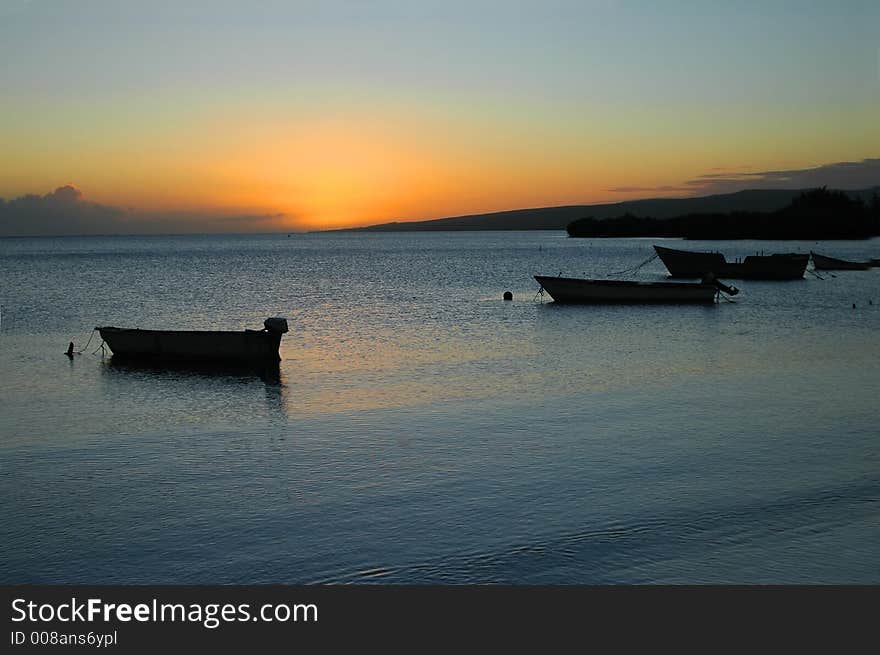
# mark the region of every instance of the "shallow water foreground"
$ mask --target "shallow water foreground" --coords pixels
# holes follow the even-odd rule
[[[880,383],[880,269],[782,283],[738,281],[738,302],[706,307],[585,307],[536,302],[532,273],[601,277],[649,258],[652,240],[573,240],[555,232],[516,233],[0,239],[0,533],[2,582],[90,583],[507,582],[511,583],[880,582],[880,465],[876,398]],[[218,329],[256,327],[273,314],[288,316],[293,330],[283,339],[280,381],[240,372],[126,367],[88,351],[69,362],[62,354],[71,338],[84,347],[92,326]],[[719,249],[729,256],[808,250],[855,259],[879,256],[880,240],[835,243],[665,242],[673,247]],[[640,279],[664,280],[663,266],[655,261],[640,270]]]

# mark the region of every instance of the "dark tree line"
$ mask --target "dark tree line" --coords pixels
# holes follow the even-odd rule
[[[608,219],[582,218],[567,225],[568,235],[574,237],[676,237],[692,239],[797,239],[810,240],[833,239],[860,239],[880,235],[880,194],[875,191],[870,202],[866,203],[843,192],[823,187],[801,193],[787,206],[774,212],[745,212],[692,214],[664,219],[637,216],[630,214]]]

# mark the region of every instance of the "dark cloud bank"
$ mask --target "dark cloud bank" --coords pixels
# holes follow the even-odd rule
[[[870,188],[880,184],[880,158],[872,158],[856,162],[841,162],[828,164],[812,168],[754,172],[716,172],[702,175],[679,185],[652,187],[617,187],[609,190],[615,192],[634,193],[681,192],[687,195],[708,195],[733,192],[748,189],[802,189],[826,186],[833,189],[850,190]]]
[[[78,235],[83,234],[148,234],[269,231],[277,228],[276,221],[282,214],[252,215],[203,215],[185,212],[149,214],[137,212],[91,202],[84,199],[81,191],[70,184],[44,195],[29,194],[8,200],[0,199],[0,236]]]

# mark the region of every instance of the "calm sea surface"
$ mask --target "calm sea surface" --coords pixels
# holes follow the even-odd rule
[[[574,240],[559,232],[0,239],[0,582],[9,583],[880,583],[880,268],[788,282],[732,282],[743,290],[735,302],[709,306],[558,306],[535,297],[534,273],[602,277],[650,258],[652,239]],[[257,328],[272,315],[287,316],[292,331],[283,338],[280,382],[254,374],[130,368],[101,356],[98,336],[71,362],[63,354],[70,339],[83,349],[93,326],[214,329]],[[664,242],[675,247],[722,250],[729,257],[766,252],[814,251],[849,258],[880,257],[880,240],[852,242]],[[655,260],[636,273],[639,279],[664,279],[666,270]]]

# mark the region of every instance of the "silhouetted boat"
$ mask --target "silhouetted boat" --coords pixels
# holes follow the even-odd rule
[[[667,268],[672,277],[699,277],[710,272],[720,278],[770,280],[787,280],[802,279],[809,259],[809,255],[795,253],[746,256],[742,262],[728,262],[723,254],[715,252],[699,252],[678,250],[654,245],[654,249]]]
[[[719,288],[733,295],[739,291],[715,281],[708,281],[697,283],[600,280],[542,276],[534,275],[535,279],[541,286],[556,302],[567,303],[713,303]]]
[[[811,256],[813,260],[814,267],[818,270],[834,271],[837,270],[867,270],[872,266],[871,262],[856,262],[844,260],[822,255],[811,251]]]
[[[145,360],[230,361],[236,362],[261,360],[276,361],[280,359],[279,352],[281,336],[289,330],[284,318],[270,318],[264,321],[264,330],[223,331],[189,331],[149,330],[108,327],[95,327],[116,358]]]

